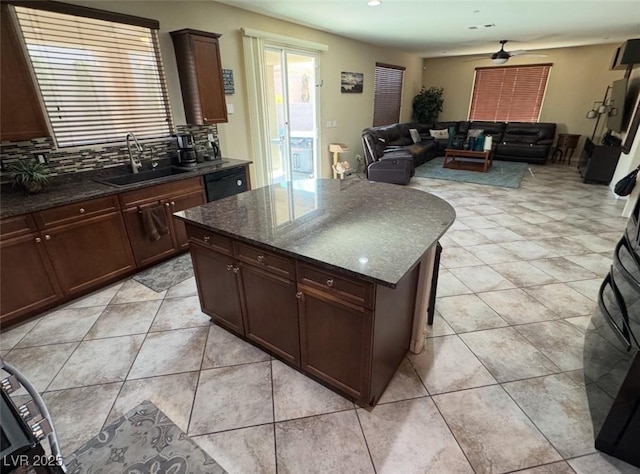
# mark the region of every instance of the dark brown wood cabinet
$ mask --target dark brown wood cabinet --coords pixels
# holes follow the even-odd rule
[[[201,177],[195,177],[123,193],[119,196],[127,231],[137,266],[142,267],[166,258],[189,247],[183,223],[174,219],[172,213],[206,203],[206,198]],[[142,212],[148,209],[159,207],[163,209],[168,232],[155,241],[150,239],[143,224]]]
[[[62,297],[62,291],[58,283],[42,239],[36,228],[35,223],[31,215],[22,215],[3,219],[0,228],[0,326],[4,326],[19,320],[21,316],[25,314],[52,303]]]
[[[8,4],[2,4],[0,18],[1,22],[0,55],[1,60],[0,71],[0,141],[16,141],[49,136],[50,134],[48,130],[41,105],[22,45],[19,40],[18,34],[14,26]]]
[[[228,121],[223,81],[219,44],[219,34],[187,29],[171,32],[175,51],[187,124],[206,125],[220,123]]]

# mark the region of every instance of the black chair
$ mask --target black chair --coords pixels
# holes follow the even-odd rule
[[[407,149],[400,149],[397,150],[386,148],[381,156],[373,150],[377,144],[369,143],[376,138],[368,134],[362,136],[365,150],[365,176],[371,181],[381,182],[404,185],[408,184],[414,173],[414,163],[413,158]]]

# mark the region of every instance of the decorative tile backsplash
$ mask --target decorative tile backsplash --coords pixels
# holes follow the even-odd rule
[[[47,167],[52,177],[65,174],[92,170],[129,163],[126,143],[110,146],[89,147],[85,148],[75,147],[69,150],[55,148],[53,140],[49,137],[20,142],[1,142],[0,147],[0,159],[5,166],[10,163],[22,159],[33,159],[37,154],[42,153],[46,154],[48,161]],[[143,143],[144,152],[135,154],[144,164],[153,158],[158,160],[171,158],[176,155],[176,139],[172,137],[164,140]],[[177,125],[177,133],[191,133],[194,138],[196,145],[204,145],[208,138],[208,134],[213,134],[217,138],[217,125],[202,126]]]

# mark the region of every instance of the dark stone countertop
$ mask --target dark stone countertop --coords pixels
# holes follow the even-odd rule
[[[45,190],[37,194],[27,195],[20,190],[14,188],[9,184],[2,186],[0,190],[0,219],[16,215],[39,211],[57,206],[69,204],[95,198],[106,196],[203,175],[215,172],[242,166],[252,163],[251,161],[227,158],[223,158],[222,163],[207,161],[200,163],[189,172],[165,177],[129,185],[116,187],[95,181],[116,176],[131,174],[129,168],[125,165],[53,177]],[[169,162],[160,162],[159,168],[171,166]]]
[[[391,184],[365,181],[356,176],[343,180],[306,180],[263,187],[173,214],[186,221],[250,243],[258,244],[306,261],[337,269],[382,285],[394,288],[400,280],[453,223],[456,215],[453,207],[440,198],[426,192]]]

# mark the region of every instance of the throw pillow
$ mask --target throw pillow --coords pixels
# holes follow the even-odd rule
[[[467,134],[467,138],[472,138],[470,137],[476,138],[480,136],[480,135],[484,133],[484,130],[482,129],[470,129]]]
[[[436,130],[429,129],[431,136],[435,138],[436,139],[448,139],[449,137],[449,133],[448,129]]]
[[[410,129],[409,131],[414,144],[417,143],[421,142],[421,138],[420,134],[417,129]]]

